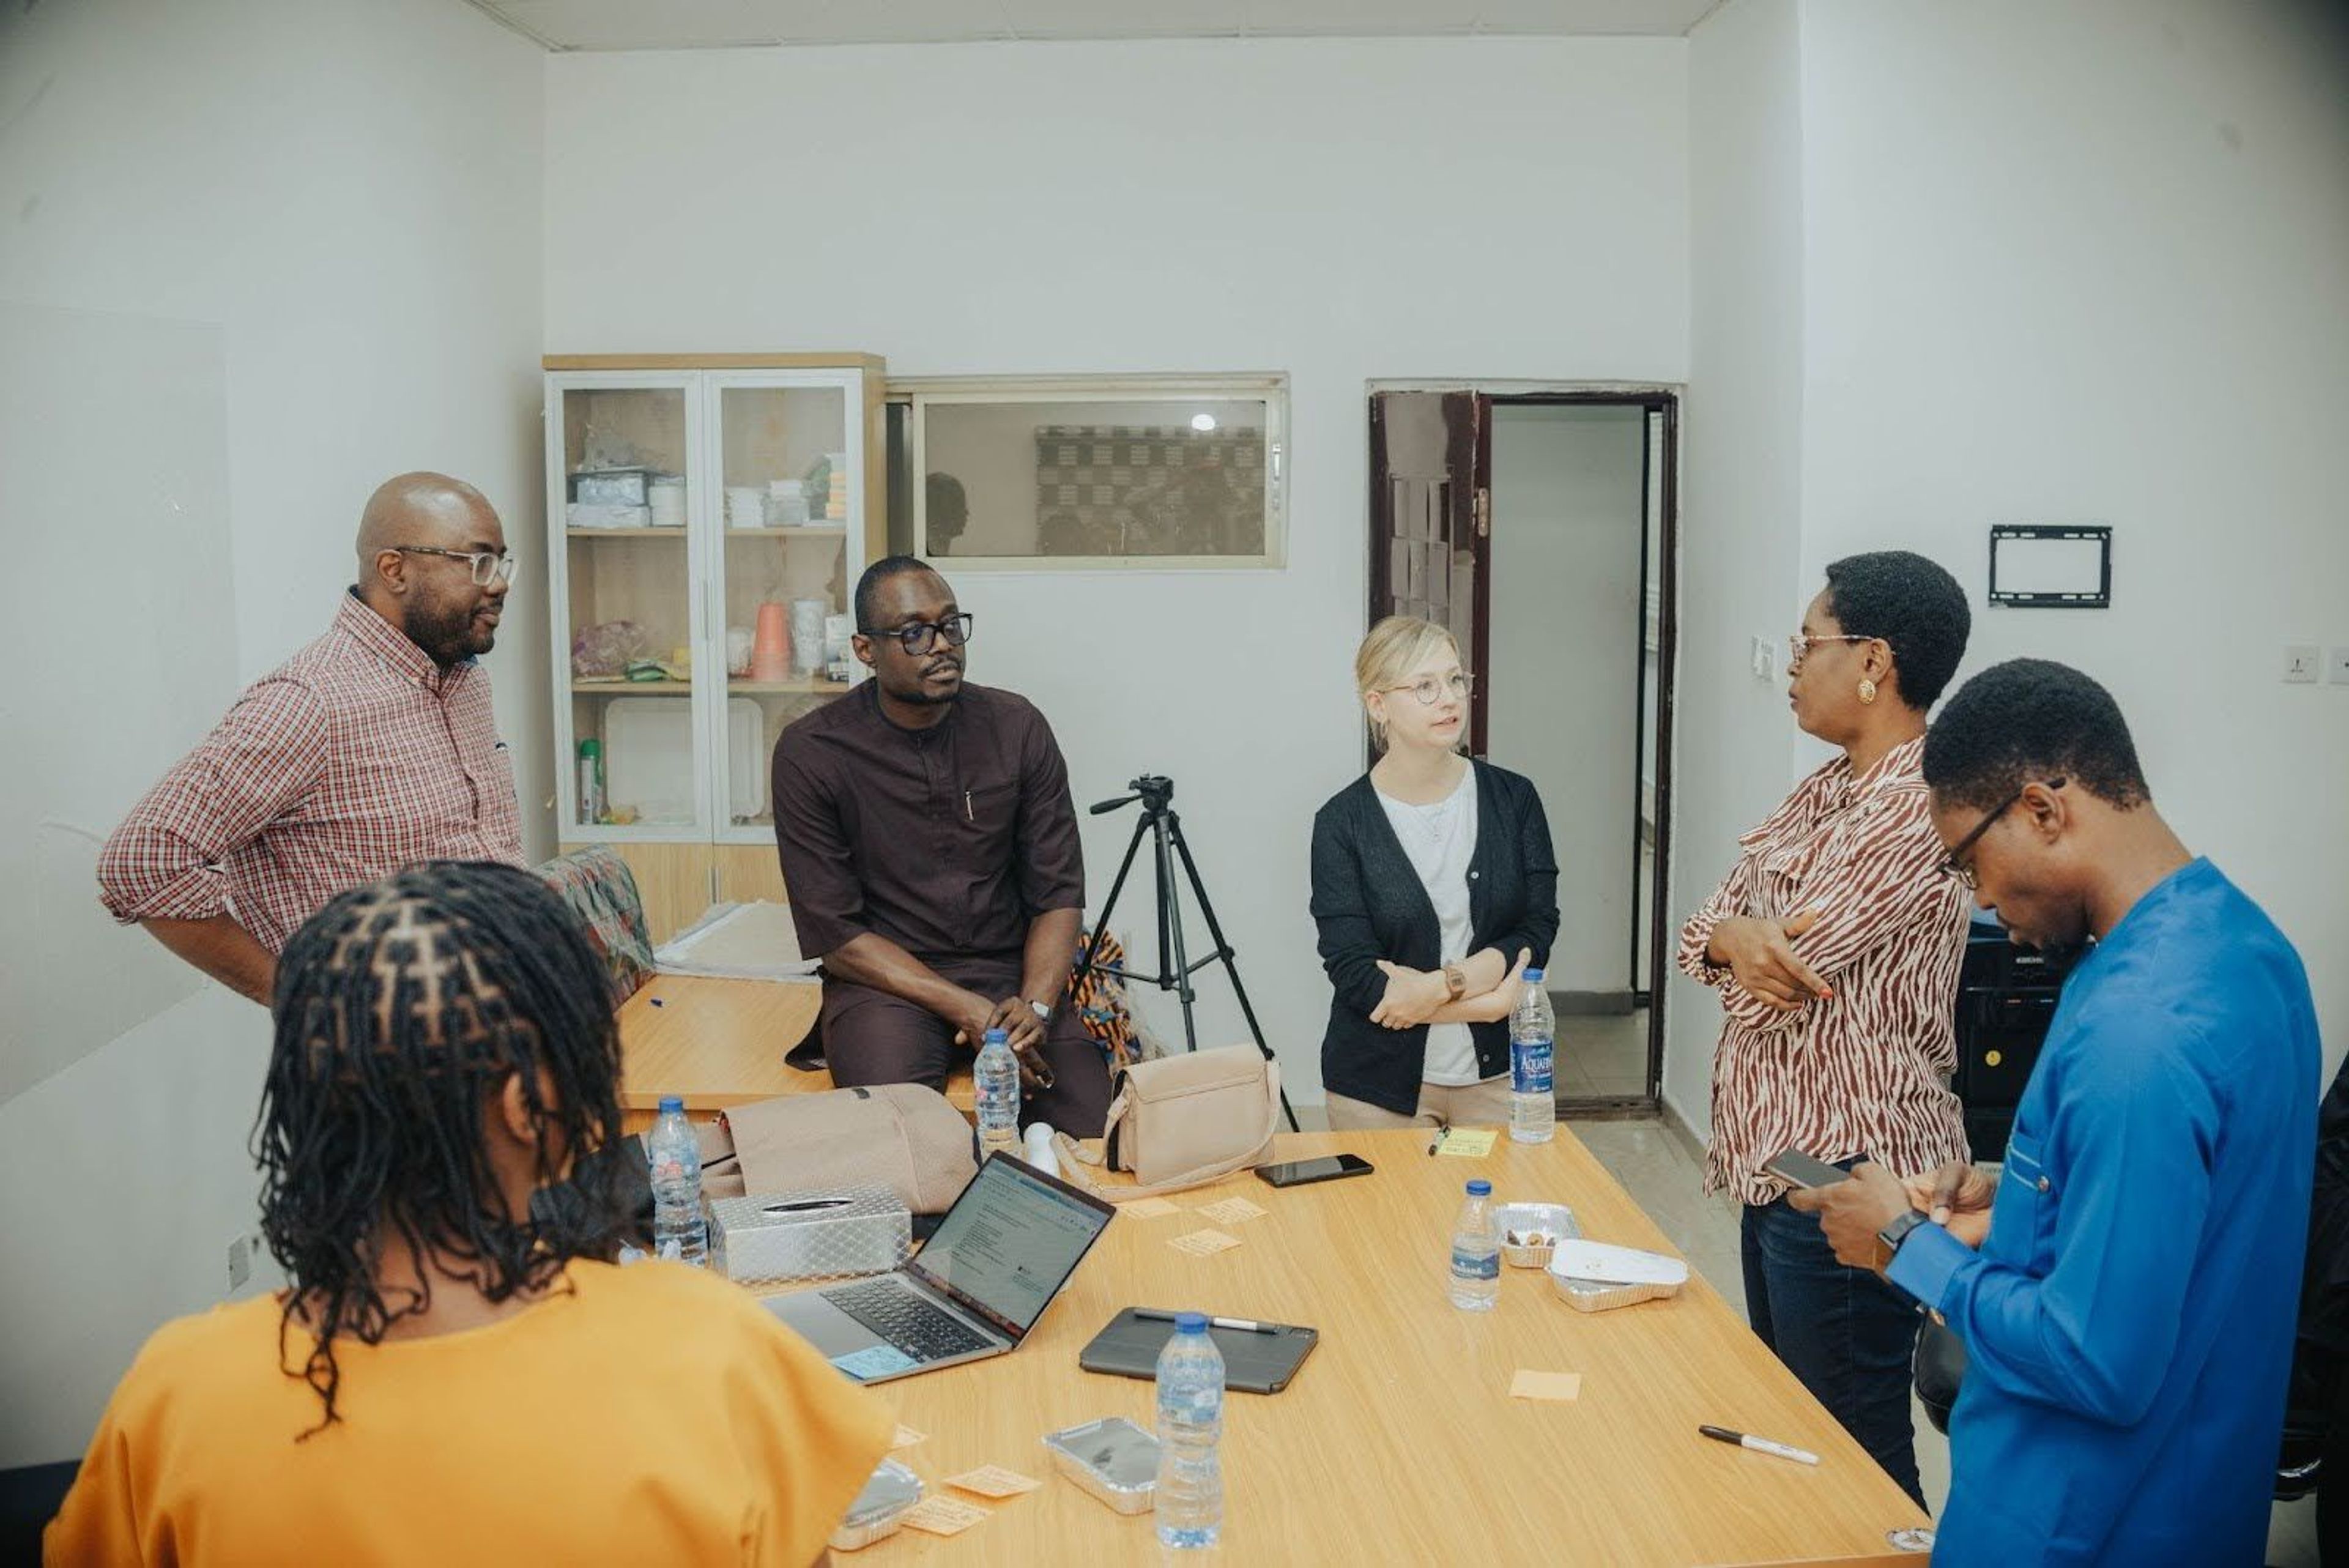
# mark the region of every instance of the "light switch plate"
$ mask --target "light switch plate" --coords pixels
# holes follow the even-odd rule
[[[2349,646],[2335,646],[2330,649],[2327,665],[2329,680],[2335,685],[2349,685]]]
[[[1776,672],[1775,645],[1773,639],[1765,637],[1756,636],[1752,639],[1749,660],[1752,672],[1758,680],[1768,680],[1774,678]]]
[[[2320,649],[2315,645],[2287,645],[2284,649],[2284,664],[2282,679],[2287,683],[2316,683],[2319,679]]]

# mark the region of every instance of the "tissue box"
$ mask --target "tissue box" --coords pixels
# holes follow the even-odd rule
[[[649,488],[653,472],[650,468],[626,468],[575,472],[568,476],[570,501],[587,505],[648,506]]]
[[[791,1280],[887,1272],[905,1262],[911,1250],[911,1215],[905,1204],[886,1188],[865,1187],[716,1199],[710,1205],[713,1266],[737,1282]]]
[[[651,526],[651,511],[648,506],[573,502],[566,506],[566,525],[572,528],[635,528]]]

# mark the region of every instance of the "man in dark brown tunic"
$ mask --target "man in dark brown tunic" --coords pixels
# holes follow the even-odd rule
[[[942,576],[914,557],[891,556],[866,569],[856,588],[854,651],[874,678],[785,728],[772,756],[772,794],[780,857],[802,952],[822,958],[825,979],[821,1026],[832,1076],[842,1086],[912,1081],[942,1089],[956,1053],[971,1054],[988,1028],[1005,1028],[1022,1067],[1022,1123],[1040,1119],[1081,1137],[1101,1133],[1110,1095],[1105,1060],[1066,999],[1084,904],[1081,854],[1064,762],[1046,721],[1024,698],[963,680],[970,623]]]

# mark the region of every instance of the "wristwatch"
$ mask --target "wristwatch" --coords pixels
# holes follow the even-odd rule
[[[1929,1217],[1925,1212],[1912,1208],[1902,1212],[1878,1232],[1878,1270],[1888,1267],[1902,1243],[1913,1230],[1928,1221]]]
[[[1449,1002],[1457,1002],[1464,996],[1465,989],[1465,977],[1464,969],[1457,962],[1446,962],[1442,967],[1441,972],[1447,987]]]

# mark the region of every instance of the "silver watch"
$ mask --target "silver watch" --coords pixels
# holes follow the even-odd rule
[[[1041,1002],[1030,1000],[1027,1003],[1041,1023],[1049,1024],[1052,1016],[1052,1009],[1047,1004]]]

